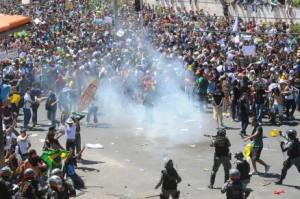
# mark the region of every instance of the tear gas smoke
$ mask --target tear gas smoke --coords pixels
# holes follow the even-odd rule
[[[193,75],[187,71],[182,57],[171,52],[162,52],[161,47],[155,47],[150,40],[153,36],[150,30],[145,29],[143,35],[138,27],[138,22],[135,23],[130,19],[120,23],[119,29],[116,33],[111,52],[105,55],[101,60],[102,67],[100,86],[98,90],[97,97],[101,106],[100,110],[105,114],[105,118],[109,120],[114,125],[122,124],[132,128],[142,128],[145,136],[152,138],[165,137],[169,139],[171,143],[183,143],[200,140],[201,134],[201,125],[204,121],[199,109],[199,106],[193,98],[189,96],[192,88],[186,89],[186,78]]]

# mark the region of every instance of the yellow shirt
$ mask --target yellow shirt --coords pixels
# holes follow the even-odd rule
[[[21,95],[19,94],[12,94],[12,96],[10,98],[10,103],[12,104],[16,104],[18,106],[20,102],[21,98]]]

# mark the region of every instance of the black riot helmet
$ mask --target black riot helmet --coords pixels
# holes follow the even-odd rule
[[[219,136],[221,136],[225,137],[226,135],[226,130],[224,129],[219,129],[217,132],[218,137]]]
[[[234,156],[237,160],[242,160],[244,157],[243,152],[241,151],[237,152],[236,152]]]
[[[230,169],[229,174],[230,179],[234,181],[241,179],[240,178],[240,174],[239,170],[235,169]]]
[[[291,129],[286,132],[286,133],[289,139],[293,140],[296,139],[297,135],[297,134],[296,130],[292,129]]]

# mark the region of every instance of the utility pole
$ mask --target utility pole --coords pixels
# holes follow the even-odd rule
[[[114,23],[116,26],[117,22],[117,18],[118,6],[117,0],[113,0],[112,3],[113,3],[113,7],[114,19]]]

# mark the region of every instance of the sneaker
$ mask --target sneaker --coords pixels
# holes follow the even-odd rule
[[[265,168],[265,173],[268,173],[270,169],[270,166],[268,164]]]
[[[250,175],[258,175],[258,172],[257,171],[253,171],[248,174]]]

